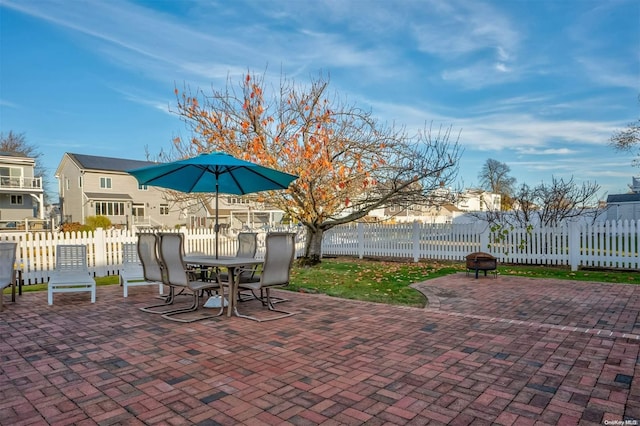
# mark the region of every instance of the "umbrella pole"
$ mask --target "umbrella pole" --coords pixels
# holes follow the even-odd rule
[[[216,180],[216,192],[215,207],[216,211],[215,216],[215,256],[217,260],[218,258],[218,242],[219,226],[218,205],[218,192],[219,186],[217,178]]]

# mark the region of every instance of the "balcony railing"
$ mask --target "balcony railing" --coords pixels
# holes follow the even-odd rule
[[[0,176],[0,189],[13,189],[36,190],[42,190],[42,178],[38,177],[32,177],[20,178],[16,177]]]

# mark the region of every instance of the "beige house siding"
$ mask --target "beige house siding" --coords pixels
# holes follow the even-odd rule
[[[78,179],[82,175],[77,165],[65,154],[56,174],[58,179],[61,215],[62,215],[61,222],[77,222],[84,223],[84,203],[82,189],[78,183]]]

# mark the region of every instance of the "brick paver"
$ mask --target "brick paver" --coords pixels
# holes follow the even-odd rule
[[[287,293],[289,309],[300,311],[293,317],[262,323],[227,317],[187,324],[172,322],[136,309],[154,298],[153,288],[134,288],[126,300],[118,286],[99,287],[97,303],[91,304],[86,293],[56,295],[55,305],[47,306],[45,292],[23,294],[15,304],[8,302],[0,316],[0,425],[143,424],[257,425],[498,424],[598,424],[640,419],[640,286],[572,282],[508,277],[476,279],[459,274],[414,285],[432,301],[426,310],[344,300],[319,295]],[[248,302],[240,307],[256,316],[265,314],[256,302]]]

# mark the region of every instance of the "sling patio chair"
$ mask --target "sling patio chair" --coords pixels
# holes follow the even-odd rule
[[[128,297],[128,291],[129,287],[147,285],[159,285],[159,294],[163,295],[163,282],[145,280],[144,267],[139,257],[137,243],[123,243],[122,248],[122,252],[123,266],[120,272],[120,283],[123,288],[123,297]]]
[[[3,300],[4,298],[3,291],[6,287],[11,286],[12,296],[12,301],[15,301],[16,274],[15,265],[17,243],[13,242],[2,242],[0,245],[0,313],[3,309]]]
[[[138,256],[143,268],[143,276],[146,282],[150,284],[155,284],[164,286],[166,279],[166,275],[165,268],[159,256],[159,248],[160,234],[148,232],[138,233],[137,250]],[[174,303],[176,295],[173,287],[169,287],[169,294],[158,296],[162,299],[162,303],[158,303],[148,306],[139,308],[141,311],[158,314],[162,314],[172,311],[166,308]]]
[[[200,295],[205,292],[219,291],[221,288],[217,281],[207,280],[203,280],[199,270],[193,269],[189,269],[184,260],[183,251],[183,235],[180,233],[164,233],[160,235],[159,249],[160,260],[164,266],[164,284],[169,286],[171,292],[175,294],[176,289],[192,293],[192,302],[191,306],[164,313],[162,317],[173,321],[184,322],[192,322],[222,315],[224,309],[224,305],[220,306],[220,311],[215,315],[211,315],[205,314],[196,316],[178,317],[178,315],[196,311],[198,310],[200,303]]]
[[[55,266],[48,280],[48,304],[53,305],[53,293],[80,292],[91,292],[91,303],[95,303],[96,297],[96,283],[91,274],[88,268],[87,259],[87,249],[86,245],[56,245],[56,253]]]
[[[267,307],[270,311],[281,313],[283,315],[261,319],[252,316],[240,315],[238,316],[258,321],[267,321],[287,317],[295,314],[295,313],[277,309],[274,306],[274,299],[271,294],[271,289],[277,287],[286,287],[289,283],[291,270],[295,254],[295,233],[273,232],[267,234],[265,242],[266,248],[265,259],[260,273],[253,276],[251,280],[244,282],[240,280],[241,273],[238,273],[235,278],[239,290],[250,290],[262,303],[262,305]],[[260,290],[260,297],[257,297],[256,292]],[[286,299],[281,299],[278,301],[286,301]]]

